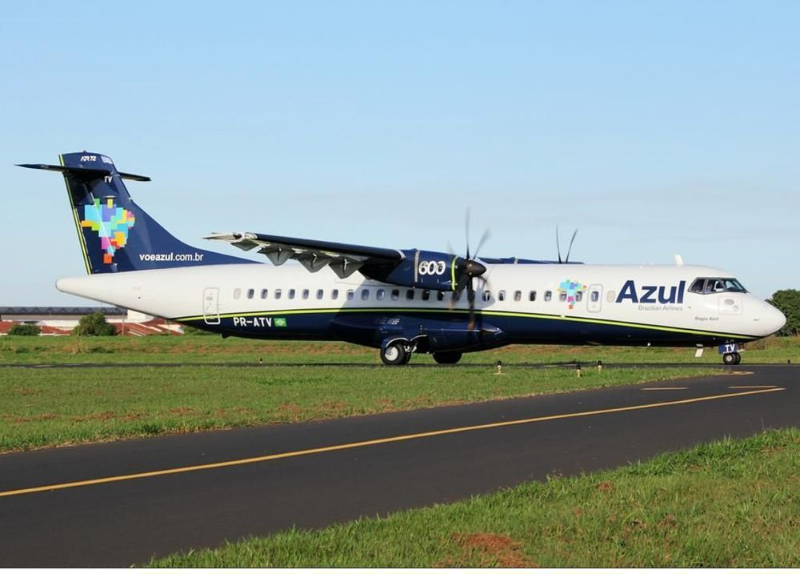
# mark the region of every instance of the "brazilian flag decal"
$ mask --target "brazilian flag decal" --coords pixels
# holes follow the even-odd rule
[[[275,317],[274,322],[275,327],[287,327],[287,322],[286,318],[276,318]]]

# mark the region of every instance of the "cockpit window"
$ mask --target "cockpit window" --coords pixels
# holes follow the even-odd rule
[[[746,289],[738,280],[734,279],[724,279],[726,287],[726,291],[731,292],[736,292],[747,293]]]
[[[697,278],[692,284],[689,291],[693,293],[703,293],[704,285],[706,280],[703,278]]]
[[[692,284],[688,290],[693,293],[708,294],[730,292],[747,293],[747,291],[738,280],[731,278],[697,278]]]

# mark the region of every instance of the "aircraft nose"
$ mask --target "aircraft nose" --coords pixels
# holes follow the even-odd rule
[[[770,304],[765,302],[764,316],[762,320],[764,327],[768,334],[772,334],[778,331],[786,324],[787,320],[784,314],[779,310]]]

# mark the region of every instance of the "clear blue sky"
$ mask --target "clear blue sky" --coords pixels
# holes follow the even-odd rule
[[[764,297],[781,288],[800,288],[800,43],[798,2],[637,2],[380,2],[18,2],[5,5],[0,20],[0,180],[2,184],[0,305],[88,304],[54,289],[55,279],[85,273],[61,177],[12,167],[19,162],[57,162],[57,154],[85,149],[110,155],[121,170],[150,175],[154,182],[128,184],[135,200],[181,239],[197,245],[208,231],[245,230],[400,248],[462,248],[464,209],[472,205],[474,236],[488,225],[493,233],[484,256],[555,257],[555,224],[567,240],[573,226],[581,228],[572,257],[592,263],[671,263],[676,252],[687,261],[730,269],[749,289]]]

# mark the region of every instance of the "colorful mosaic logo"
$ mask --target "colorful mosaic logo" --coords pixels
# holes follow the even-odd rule
[[[573,309],[576,302],[576,293],[583,292],[587,289],[586,285],[576,281],[566,280],[560,284],[558,289],[560,293],[566,293],[568,306],[569,309]]]
[[[135,225],[135,215],[130,211],[120,207],[115,207],[112,198],[108,198],[102,206],[100,200],[95,198],[93,204],[84,206],[84,217],[80,223],[82,228],[89,228],[98,233],[102,248],[105,252],[102,259],[105,264],[111,264],[117,249],[125,247],[128,239],[130,229]]]

